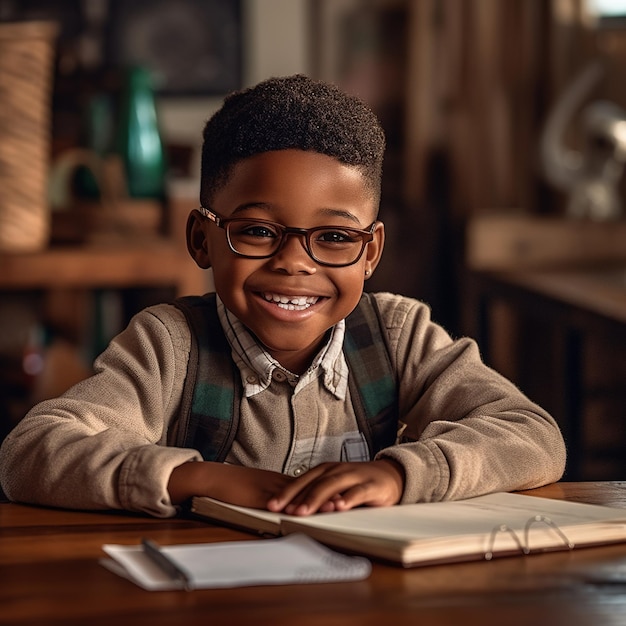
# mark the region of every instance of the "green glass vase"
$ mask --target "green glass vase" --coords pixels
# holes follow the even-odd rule
[[[118,133],[117,150],[124,163],[129,196],[133,198],[151,198],[164,199],[166,167],[163,145],[158,123],[154,92],[150,73],[144,67],[132,67],[127,70],[121,96],[118,123]]]

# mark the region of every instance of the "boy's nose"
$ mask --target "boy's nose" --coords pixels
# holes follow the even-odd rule
[[[317,268],[317,264],[310,256],[306,248],[305,235],[294,233],[285,233],[281,246],[277,253],[270,259],[275,270],[282,270],[288,273],[313,273]]]

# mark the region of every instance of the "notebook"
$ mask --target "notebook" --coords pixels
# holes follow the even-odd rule
[[[303,534],[293,534],[288,536],[272,539],[163,546],[159,549],[176,568],[185,573],[186,582],[172,576],[148,557],[141,545],[104,544],[103,550],[109,558],[100,560],[102,565],[114,573],[127,579],[147,590],[222,588],[246,586],[334,582],[362,580],[368,577],[371,571],[371,563],[364,557],[341,555]]]

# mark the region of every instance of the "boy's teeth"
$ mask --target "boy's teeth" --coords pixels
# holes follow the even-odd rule
[[[312,296],[301,296],[291,297],[279,294],[271,293],[264,293],[263,296],[267,301],[276,303],[280,307],[289,310],[303,310],[308,308],[318,300],[318,297]]]

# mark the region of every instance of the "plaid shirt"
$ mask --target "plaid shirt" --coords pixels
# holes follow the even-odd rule
[[[272,377],[280,379],[281,375],[293,386],[295,395],[316,377],[323,376],[323,385],[339,400],[345,400],[348,381],[348,367],[342,351],[346,322],[342,320],[331,329],[329,339],[314,359],[311,365],[303,375],[299,376],[282,367],[258,342],[238,319],[228,310],[217,295],[217,308],[220,321],[228,341],[232,349],[232,356],[241,373],[245,397],[249,398],[267,389],[272,381]]]

